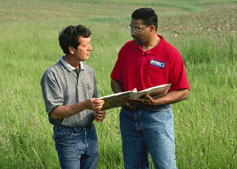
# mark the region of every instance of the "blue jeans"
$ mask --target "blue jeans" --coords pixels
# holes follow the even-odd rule
[[[149,158],[149,154],[150,152],[155,168],[158,169],[176,169],[175,151],[174,136],[173,114],[172,109],[170,105],[164,105],[166,106],[153,107],[149,107],[135,111],[129,111],[123,108],[120,113],[120,125],[122,140],[122,144],[124,160],[125,169],[150,169]]]
[[[96,169],[97,167],[98,153],[98,145],[96,132],[94,124],[93,123],[90,127],[84,128],[79,128],[75,127],[75,128],[59,126],[54,126],[54,133],[53,137],[55,141],[56,151],[57,149],[59,161],[62,169]]]

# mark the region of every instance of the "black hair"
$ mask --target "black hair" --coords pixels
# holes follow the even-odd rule
[[[132,19],[139,20],[137,19],[141,19],[142,20],[144,25],[148,26],[153,25],[155,25],[157,31],[158,21],[158,17],[154,10],[151,8],[140,8],[136,10],[132,13]]]
[[[88,27],[87,29],[85,26],[81,25],[74,26],[70,25],[71,26],[68,26],[63,30],[59,33],[59,37],[58,38],[60,46],[65,54],[68,54],[69,52],[69,46],[73,47],[73,48],[77,49],[78,45],[80,45],[79,38],[81,36],[86,38],[90,37],[91,33],[91,32]]]

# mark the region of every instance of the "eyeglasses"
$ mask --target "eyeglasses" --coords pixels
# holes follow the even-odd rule
[[[128,29],[131,31],[136,32],[140,32],[147,27],[149,26],[146,26],[142,28],[136,27],[131,27],[129,24]]]

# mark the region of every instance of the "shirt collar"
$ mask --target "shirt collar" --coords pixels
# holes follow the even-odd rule
[[[143,53],[156,55],[157,50],[161,47],[159,46],[163,46],[161,45],[163,44],[165,40],[163,36],[159,34],[156,35],[160,38],[160,41],[156,46],[151,49],[150,49],[145,52],[144,51],[141,46],[138,46],[137,44],[137,49],[141,51]]]
[[[64,56],[63,55],[60,59],[60,61],[65,68],[69,71],[72,71],[76,69],[76,68],[70,65],[69,63],[64,60]],[[84,65],[81,61],[80,64],[80,70],[84,71],[82,70],[84,70]]]

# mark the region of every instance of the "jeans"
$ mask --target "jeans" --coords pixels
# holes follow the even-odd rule
[[[98,153],[98,145],[96,132],[94,124],[93,123],[90,127],[84,128],[76,128],[59,126],[55,125],[54,128],[54,133],[53,137],[55,141],[55,144],[58,155],[59,161],[62,169],[96,169],[97,167]]]
[[[124,160],[125,169],[150,169],[149,158],[149,154],[150,152],[155,168],[158,169],[176,169],[175,149],[174,138],[174,133],[173,114],[172,109],[170,105],[163,105],[165,106],[149,107],[135,111],[130,111],[123,108],[120,113],[120,127],[122,140],[122,144]]]

